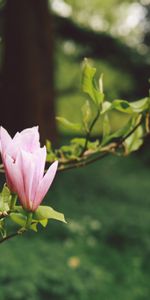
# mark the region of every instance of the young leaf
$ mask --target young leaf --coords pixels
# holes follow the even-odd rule
[[[69,145],[65,145],[61,146],[62,147],[58,150],[57,154],[61,157],[62,157],[66,159],[78,159],[79,156],[81,152],[82,148],[82,146],[80,144],[76,143],[72,143],[72,140],[71,143]]]
[[[139,126],[124,142],[125,147],[126,149],[126,153],[128,154],[139,149],[139,148],[143,143],[143,130],[142,126]]]
[[[109,135],[111,131],[111,128],[109,119],[108,114],[104,114],[102,126],[103,126],[103,137],[105,137]]]
[[[144,111],[145,110],[149,109],[150,103],[150,98],[148,97],[144,98],[140,100],[136,101],[130,103],[130,105],[134,112],[139,113]]]
[[[101,115],[105,113],[111,109],[112,105],[113,104],[108,101],[104,101],[102,104],[102,109],[100,113],[101,113]]]
[[[132,108],[131,107],[129,102],[125,100],[115,100],[112,102],[112,106],[111,109],[113,108],[121,112],[132,114],[133,112]]]
[[[34,211],[33,218],[36,220],[40,221],[46,219],[53,219],[58,220],[62,222],[66,223],[65,219],[63,214],[56,211],[52,208],[48,206],[39,206],[35,212]]]
[[[9,217],[10,217],[11,220],[22,227],[25,227],[26,222],[27,218],[26,216],[20,213],[10,213]]]
[[[42,219],[44,220],[40,220],[39,223],[44,227],[46,227],[48,223],[48,219]]]
[[[102,73],[99,79],[99,89],[102,94],[103,94],[103,75]]]
[[[91,119],[92,113],[89,101],[87,100],[83,105],[81,109],[82,111],[83,119],[83,123],[86,130],[87,132],[89,129],[89,123]]]
[[[75,138],[71,139],[71,144],[77,144],[82,147],[84,147],[85,143],[85,138]]]
[[[80,150],[83,149],[83,148],[85,144],[85,138],[75,138],[71,140],[71,144],[78,146],[82,147],[80,149]],[[96,140],[92,142],[90,141],[88,141],[87,146],[88,151],[89,149],[95,151],[99,148],[99,144],[100,144],[99,140]]]
[[[150,105],[150,98],[147,97],[143,99],[137,101],[129,102],[125,100],[118,100],[118,99],[113,101],[112,104],[111,109],[113,108],[119,111],[130,114],[136,113],[140,113],[148,109]]]
[[[83,69],[82,82],[82,86],[83,92],[84,92],[88,94],[95,104],[99,105],[103,102],[104,98],[104,93],[97,89],[94,79],[94,76],[96,72],[96,68],[91,67],[88,62],[89,61],[85,60],[84,68]]]
[[[20,226],[25,228],[26,226],[27,217],[24,213],[24,210],[23,213],[10,213],[10,215],[9,216],[12,221],[18,225],[20,225]],[[32,222],[29,227],[29,229],[33,230],[33,231],[37,232],[37,228],[38,222],[37,220],[32,220]]]
[[[150,132],[150,113],[148,112],[146,113],[145,122],[145,126],[146,134],[149,134]]]
[[[0,194],[0,210],[1,212],[5,212],[9,211],[9,209],[11,201],[11,195],[10,191],[6,185],[7,184],[4,184],[2,192]]]
[[[31,229],[36,232],[39,230],[37,228],[38,222],[34,222],[30,225],[30,229]]]
[[[52,148],[52,146],[51,141],[47,139],[46,142],[46,148],[47,152],[51,152]]]
[[[103,146],[109,142],[110,141],[116,138],[122,137],[128,133],[132,126],[132,122],[133,122],[132,118],[130,118],[127,123],[123,127],[109,135],[105,136],[104,137],[102,141],[101,146]]]
[[[81,132],[82,130],[82,125],[79,123],[73,123],[62,117],[56,117],[56,120],[60,122],[65,128],[72,131]]]
[[[56,160],[57,159],[56,155],[53,150],[52,148],[51,141],[50,140],[46,140],[46,146],[47,154],[46,161],[48,162],[52,162]]]

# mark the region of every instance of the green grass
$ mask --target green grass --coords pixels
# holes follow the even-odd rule
[[[15,238],[1,245],[0,268],[0,283],[1,289],[0,300],[38,300],[42,299],[67,300],[136,300],[149,300],[150,288],[149,284],[150,264],[150,171],[136,155],[127,158],[110,157],[85,168],[66,172],[58,174],[55,183],[50,191],[46,201],[56,209],[65,213],[68,223],[67,225],[51,221],[46,229],[40,229],[38,234],[31,233]]]

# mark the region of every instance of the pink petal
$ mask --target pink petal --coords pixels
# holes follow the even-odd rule
[[[0,129],[0,150],[2,154],[2,158],[3,157],[5,152],[6,152],[6,150],[10,144],[12,140],[12,139],[6,130],[1,126]]]
[[[15,163],[14,163],[12,158],[8,155],[6,155],[6,168],[8,177],[11,182],[13,191],[17,193],[18,194],[22,204],[24,203],[26,196],[25,198],[24,184],[21,171],[20,164],[20,157],[18,157]]]
[[[26,129],[21,132],[16,134],[13,139],[13,142],[19,146],[21,148],[26,151],[31,152],[32,152],[36,150],[40,147],[39,138],[38,126],[37,126],[30,128]]]
[[[20,148],[20,145],[16,143],[13,142],[13,139],[10,144],[8,146],[7,150],[7,154],[11,156],[13,159],[15,161],[19,152]]]
[[[37,188],[36,196],[34,200],[32,210],[34,211],[39,206],[49,189],[52,183],[56,173],[58,165],[58,161],[55,161],[49,168],[45,175],[40,182],[38,187]]]
[[[37,140],[39,140],[39,126],[34,126],[30,128],[27,128],[25,129],[20,132],[21,135],[31,134],[32,133],[37,136]]]
[[[32,188],[32,201],[34,201],[37,189],[38,186],[44,174],[45,163],[46,159],[46,147],[44,146],[45,147],[38,149],[33,155],[32,153],[35,168],[34,169],[33,181]]]
[[[32,207],[32,188],[34,176],[35,167],[35,163],[33,159],[33,155],[30,153],[24,152],[26,151],[21,150],[21,169],[22,177],[24,185],[25,199],[24,207],[30,210]]]

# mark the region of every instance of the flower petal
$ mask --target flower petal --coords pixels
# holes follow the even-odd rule
[[[12,158],[8,155],[6,155],[6,167],[8,179],[10,181],[12,190],[18,194],[22,204],[23,202],[24,204],[25,198],[24,184],[21,171],[20,164],[21,157],[19,155],[15,163],[14,162]]]
[[[23,184],[24,184],[25,200],[24,207],[28,209],[29,210],[31,210],[32,206],[32,188],[34,175],[35,167],[35,163],[33,159],[33,155],[30,153],[26,152],[22,150],[21,151],[21,169]]]
[[[29,128],[24,130],[19,133],[16,134],[13,139],[13,142],[18,145],[18,146],[24,150],[29,152],[33,152],[40,147],[39,138],[38,126],[34,126],[36,127]]]
[[[0,150],[3,158],[5,151],[6,153],[6,150],[10,144],[12,140],[12,139],[6,130],[1,126],[0,129]]]
[[[45,165],[46,157],[46,147],[44,146],[45,147],[38,149],[33,155],[32,153],[35,168],[34,171],[33,179],[32,190],[32,195],[31,200],[34,201],[36,194],[37,188],[42,178],[43,178]]]
[[[38,188],[37,186],[37,190],[35,198],[33,202],[33,206],[32,209],[33,211],[37,209],[37,208],[40,204],[48,191],[52,183],[56,173],[58,165],[58,161],[55,161],[49,168],[48,170],[40,182]]]

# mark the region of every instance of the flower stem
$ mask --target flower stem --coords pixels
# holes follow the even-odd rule
[[[32,220],[33,213],[32,212],[28,212],[27,217],[27,219],[25,227],[27,229],[29,229],[31,224]]]
[[[10,210],[13,210],[16,204],[17,199],[17,195],[16,194],[12,194],[12,197],[10,206]]]

